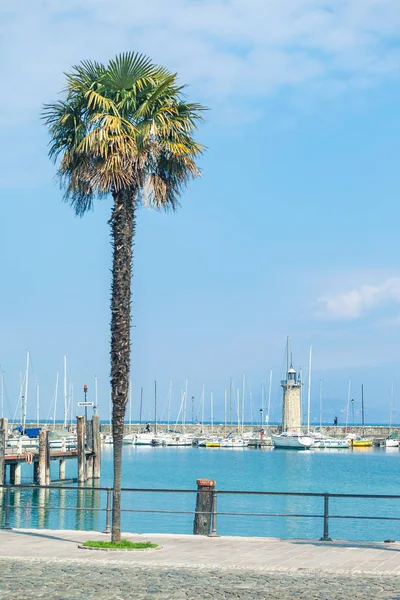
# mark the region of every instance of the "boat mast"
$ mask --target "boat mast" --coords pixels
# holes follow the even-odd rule
[[[37,379],[36,382],[36,415],[37,427],[39,427],[40,421],[40,409],[39,390],[39,385]]]
[[[69,389],[69,396],[70,416],[70,422],[71,426],[72,426],[74,419],[73,420],[74,402],[74,397],[73,384],[74,383],[70,382]]]
[[[310,431],[310,425],[311,403],[311,379],[312,357],[312,345],[310,345],[309,356],[308,382],[307,408],[307,432],[309,435]]]
[[[224,391],[224,432],[226,436],[227,422],[227,389],[225,386]]]
[[[347,410],[346,408],[346,432],[347,434],[348,427],[349,411],[350,407],[351,389],[351,380],[349,380],[348,387]]]
[[[139,418],[139,425],[143,424],[142,423],[142,415],[143,397],[143,387],[141,387],[140,405]]]
[[[58,396],[58,387],[59,375],[59,371],[57,371],[56,379],[56,383],[54,400],[54,404],[53,421],[53,431],[55,428],[56,412]]]
[[[270,421],[270,408],[271,400],[272,382],[272,368],[270,371],[269,385],[268,400],[267,410],[268,414],[268,427],[269,429]]]
[[[67,398],[67,357],[65,353],[64,356],[64,420],[63,427],[66,428],[67,426],[68,414],[67,416],[68,411]]]
[[[249,398],[250,410],[250,420],[252,427],[253,425],[253,411],[252,394],[252,388],[250,384]]]
[[[233,390],[233,386],[232,377],[230,380],[230,426],[232,429],[232,402]]]
[[[154,401],[155,405],[154,412],[154,418],[155,434],[157,434],[157,383],[155,380],[154,385]]]
[[[129,383],[129,425],[130,427],[129,432],[131,432],[132,418],[132,380],[130,380]]]
[[[322,426],[322,379],[320,379],[319,382],[319,395],[320,413],[320,430]]]
[[[211,390],[210,395],[210,408],[211,426],[211,433],[213,433],[214,418],[213,411],[213,393]]]
[[[240,391],[238,387],[236,390],[236,400],[237,418],[237,423],[238,433],[240,433]]]
[[[243,375],[242,390],[242,408],[241,427],[241,431],[243,435],[244,422],[245,402],[245,374]]]
[[[29,364],[30,354],[28,349],[26,357],[26,365],[25,386],[25,394],[23,402],[23,406],[22,431],[23,435],[25,433],[26,423],[26,416],[27,404],[28,390],[29,368]]]
[[[265,386],[263,382],[261,385],[261,407],[262,413],[264,412],[265,388]]]
[[[364,419],[364,400],[363,387],[363,383],[361,386],[361,393],[362,411],[362,435],[364,438],[364,424],[365,426]]]
[[[390,408],[389,427],[389,434],[390,436],[392,425],[392,421],[393,403],[394,389],[394,385],[392,381],[391,390],[391,399]]]
[[[182,412],[183,422],[183,432],[185,432],[186,424],[186,412],[187,406],[186,406],[188,390],[188,379],[186,379],[185,386],[184,397],[183,414]]]
[[[205,394],[205,387],[203,383],[202,389],[201,412],[201,426],[202,424],[201,430],[203,434],[204,426],[204,412]]]
[[[170,380],[169,392],[168,399],[168,406],[167,425],[167,431],[169,431],[170,427],[170,411],[171,407],[172,391],[172,380]]]

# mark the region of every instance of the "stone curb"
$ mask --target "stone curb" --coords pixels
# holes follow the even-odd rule
[[[154,551],[161,550],[164,548],[160,545],[155,548],[110,548],[94,547],[86,546],[82,544],[79,544],[77,548],[85,550],[90,550],[112,552],[149,552]]]

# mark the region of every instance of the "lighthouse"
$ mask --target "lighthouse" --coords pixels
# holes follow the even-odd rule
[[[283,399],[282,422],[282,432],[286,432],[301,431],[301,391],[302,383],[291,363],[290,367],[287,370],[286,379],[281,381],[281,385],[283,389]]]

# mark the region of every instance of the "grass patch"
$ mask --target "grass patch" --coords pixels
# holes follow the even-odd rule
[[[149,542],[137,542],[135,543],[128,540],[122,540],[118,543],[102,541],[87,541],[83,543],[84,546],[94,548],[122,549],[146,549],[157,548],[158,544],[153,543]]]

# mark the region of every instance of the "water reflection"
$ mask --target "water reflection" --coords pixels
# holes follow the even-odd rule
[[[243,450],[239,452],[215,451],[187,448],[137,448],[130,446],[124,448],[123,487],[144,488],[195,489],[198,476],[217,480],[217,490],[255,490],[262,491],[398,494],[397,474],[400,452],[396,449],[358,448],[354,451],[344,450],[323,450],[306,452]],[[17,490],[11,494],[11,503],[26,505],[24,510],[11,509],[11,526],[30,527],[104,530],[105,523],[106,493],[95,489],[92,481],[75,489],[62,490],[56,486],[47,491],[35,487]],[[322,519],[285,517],[218,516],[218,530],[220,534],[283,537],[319,538],[322,534]],[[310,497],[222,495],[218,499],[218,509],[222,512],[285,514],[323,514],[323,499]],[[167,514],[140,512],[122,512],[122,527],[124,531],[180,533],[191,533],[193,525],[193,514]],[[333,518],[329,523],[331,536],[336,539],[400,539],[400,522],[387,521],[341,520]],[[196,494],[163,494],[134,492],[122,494],[122,508],[142,511],[165,510],[194,511]],[[374,516],[400,516],[400,500],[381,500],[330,499],[331,515]],[[112,486],[112,447],[103,446],[101,486]],[[0,491],[0,518],[4,518]],[[50,510],[50,506],[74,510]]]

